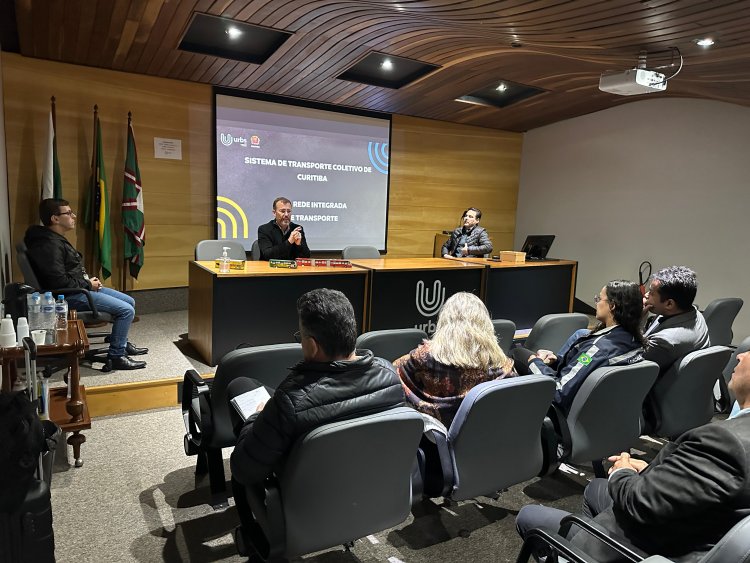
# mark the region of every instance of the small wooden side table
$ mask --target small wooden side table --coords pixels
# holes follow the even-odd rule
[[[49,412],[50,419],[65,432],[72,433],[66,441],[73,447],[76,468],[84,465],[80,453],[81,445],[87,440],[81,431],[91,428],[91,419],[87,408],[85,387],[80,384],[79,361],[89,346],[88,340],[83,322],[77,319],[76,311],[72,309],[69,313],[68,330],[56,332],[56,343],[49,345],[38,345],[37,350],[37,361],[53,357],[67,363],[70,368],[68,388],[56,388],[50,390]],[[10,392],[16,377],[16,362],[24,357],[23,347],[14,347],[0,348],[0,359],[2,363],[2,392]]]

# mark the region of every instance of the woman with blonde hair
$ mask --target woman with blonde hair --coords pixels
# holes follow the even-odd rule
[[[471,293],[461,292],[450,297],[442,307],[432,339],[426,340],[417,348],[394,362],[409,404],[420,412],[433,416],[448,428],[451,423],[463,399],[470,389],[480,383],[516,375],[513,369],[513,360],[508,358],[499,346],[487,308],[479,298]]]

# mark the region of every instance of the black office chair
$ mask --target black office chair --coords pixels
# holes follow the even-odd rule
[[[714,400],[713,389],[732,353],[730,348],[722,346],[714,346],[692,352],[673,364],[663,375],[659,376],[649,393],[644,404],[644,414],[646,423],[645,434],[663,437],[673,440],[686,431],[710,422],[714,414]]]
[[[412,495],[410,477],[423,427],[423,419],[414,409],[399,407],[387,411],[327,424],[313,430],[297,441],[278,474],[268,478],[262,492],[252,487],[247,487],[247,499],[258,524],[258,530],[245,530],[262,560],[277,562],[342,544],[349,545],[355,540],[397,525],[405,520],[410,512]]]
[[[420,480],[414,484],[424,483],[422,495],[428,497],[443,497],[458,501],[485,495],[494,495],[498,491],[537,476],[544,466],[544,444],[541,438],[542,424],[555,392],[555,381],[551,378],[539,374],[482,383],[471,389],[462,402],[447,433],[432,428],[426,432],[436,444],[442,475],[433,475],[430,468],[438,464],[424,463],[426,452],[420,454]]]
[[[411,328],[405,329],[387,329],[367,332],[360,335],[355,342],[356,349],[366,349],[371,350],[376,357],[380,357],[392,362],[401,357],[409,353],[420,345],[428,336],[423,330]]]
[[[276,388],[288,374],[288,369],[303,359],[301,344],[294,343],[242,348],[228,353],[220,360],[211,386],[194,370],[189,370],[185,373],[182,394],[182,411],[186,432],[184,436],[184,447],[187,455],[198,455],[195,472],[197,476],[208,473],[211,493],[211,505],[216,509],[228,506],[222,453],[222,449],[237,444],[229,411],[230,407],[227,395],[227,385],[238,377],[251,377],[272,388]]]
[[[505,319],[493,319],[492,322],[497,339],[500,346],[504,353],[508,354],[514,341],[514,337],[516,330],[516,326],[513,321]]]
[[[552,423],[560,445],[557,460],[551,460],[552,464],[544,469],[543,473],[549,473],[561,462],[576,464],[591,463],[597,476],[604,477],[603,458],[621,451],[627,451],[637,440],[641,433],[642,404],[658,375],[659,367],[655,362],[643,361],[632,365],[599,367],[588,376],[576,394],[566,417],[558,408],[551,409],[549,421],[545,421],[545,431]]]
[[[636,563],[672,563],[671,559],[658,555],[647,556],[635,548],[623,544],[595,522],[575,515],[571,515],[564,518],[559,532],[541,529],[535,529],[528,532],[516,563],[527,563],[533,554],[541,550],[551,552],[546,561],[566,560],[572,563],[595,563],[594,559],[565,537],[573,525],[581,529],[577,534],[588,534],[620,555],[621,560]],[[712,549],[695,562],[697,563],[750,563],[750,515],[733,526]]]

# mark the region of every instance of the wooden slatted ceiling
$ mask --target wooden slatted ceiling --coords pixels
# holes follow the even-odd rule
[[[192,81],[361,108],[517,131],[522,131],[642,98],[616,96],[598,92],[598,77],[603,70],[633,68],[640,48],[649,49],[649,67],[669,63],[668,47],[679,47],[685,59],[682,72],[660,96],[698,97],[750,106],[750,2],[723,0],[702,1],[690,0],[535,0],[371,0],[367,1],[279,0],[51,0],[43,2],[16,0],[16,14],[20,48],[23,55],[109,69]],[[292,36],[263,66],[179,51],[177,46],[195,11],[293,32]],[[393,90],[344,81],[334,78],[373,49],[438,65],[442,68],[401,89]],[[501,110],[461,104],[454,98],[502,79],[547,89],[546,93]],[[716,37],[718,44],[709,50],[696,46],[692,40],[705,35]]]

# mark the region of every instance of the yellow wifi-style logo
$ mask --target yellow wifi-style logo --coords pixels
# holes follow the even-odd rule
[[[248,239],[248,222],[246,214],[243,210],[236,202],[229,198],[222,196],[217,196],[217,221],[219,233],[219,238],[231,238],[235,239],[240,238]],[[227,232],[228,222],[231,228],[231,232]],[[239,233],[238,223],[242,230],[241,236]]]

